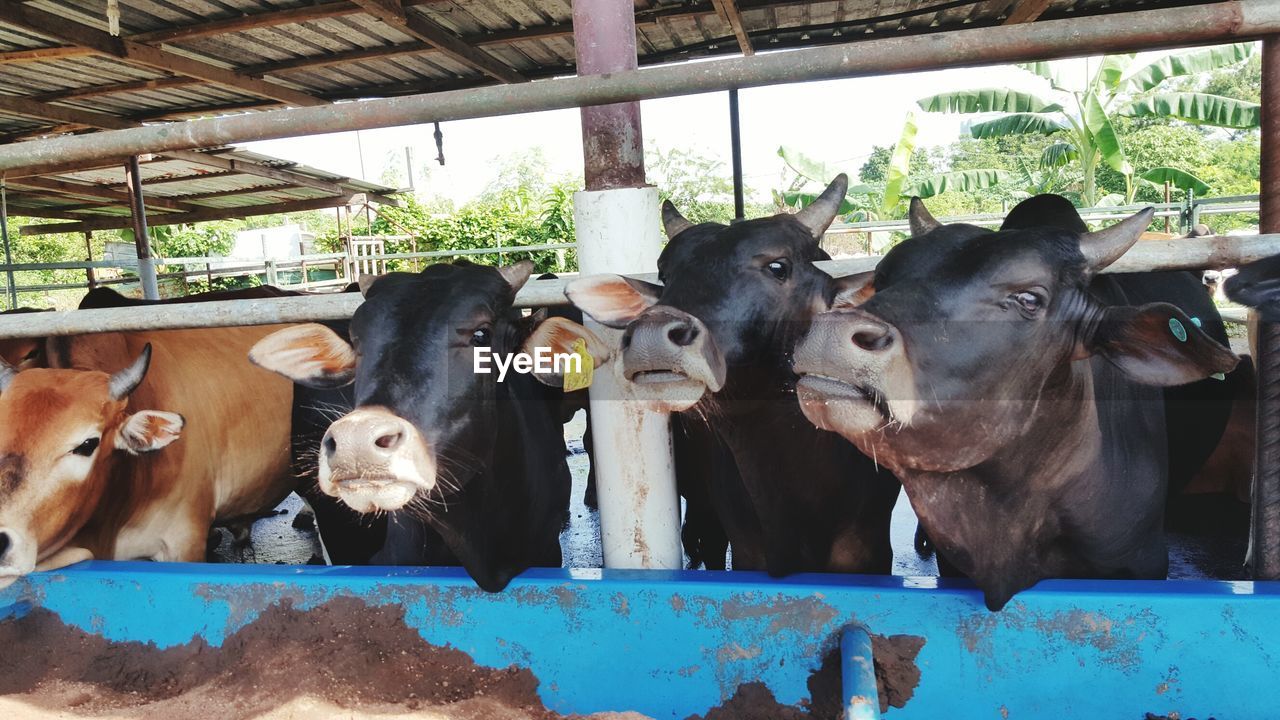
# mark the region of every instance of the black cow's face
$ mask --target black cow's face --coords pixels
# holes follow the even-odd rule
[[[362,284],[366,299],[351,319],[351,346],[321,325],[305,325],[280,331],[259,342],[249,356],[256,363],[312,387],[335,387],[354,381],[356,410],[332,423],[319,448],[319,488],[360,512],[396,510],[416,502],[426,511],[434,493],[441,498],[462,489],[492,456],[503,395],[501,384],[523,381],[513,369],[500,382],[493,357],[536,352],[540,346],[551,353],[568,353],[581,338],[598,364],[608,358],[603,345],[583,327],[562,318],[521,317],[511,308],[516,293],[527,280],[533,267],[528,261],[500,269],[467,264],[431,266],[419,274],[393,273]],[[559,385],[560,374],[536,374],[541,381]],[[477,372],[477,353],[482,357],[481,364],[489,373]]]
[[[625,329],[622,337],[623,375],[635,384],[648,386],[644,395],[666,411],[681,411],[697,403],[706,392],[717,393],[725,386],[730,367],[768,364],[787,372],[784,358],[807,325],[816,308],[823,306],[831,278],[811,264],[827,257],[817,243],[833,218],[847,184],[843,174],[810,206],[796,214],[756,219],[727,226],[710,222],[691,226],[669,202],[664,206],[663,221],[670,241],[657,261],[661,286],[611,275],[587,277],[570,283],[565,292],[572,302],[602,324]]]
[[[1280,322],[1280,254],[1256,261],[1239,269],[1238,273],[1226,281],[1226,293],[1234,301],[1257,309],[1267,322]]]
[[[1192,320],[1172,305],[1157,303],[1140,307],[1104,307],[1088,293],[1089,278],[1124,253],[1150,221],[1150,210],[1103,231],[1082,234],[1060,227],[1021,228],[994,232],[967,225],[940,225],[914,200],[911,237],[891,250],[870,277],[842,278],[833,310],[819,315],[796,351],[794,369],[802,376],[797,392],[806,416],[819,427],[838,432],[898,470],[955,471],[978,465],[1023,435],[1038,414],[1053,412],[1053,404],[1071,395],[1072,362],[1098,353],[1140,382],[1159,385],[1185,384],[1234,367],[1236,357],[1198,329]]]

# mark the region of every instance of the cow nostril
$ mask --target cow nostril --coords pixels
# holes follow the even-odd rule
[[[337,448],[335,440],[332,435],[329,435],[324,438],[322,445],[326,456],[331,456],[335,453]]]
[[[399,431],[394,431],[379,436],[375,441],[375,445],[383,449],[390,450],[394,449],[400,445],[403,439],[403,433]]]
[[[632,343],[633,334],[633,329],[628,326],[621,339],[620,344],[622,349],[628,349]]]
[[[671,342],[680,347],[686,347],[690,345],[697,339],[699,332],[698,328],[690,323],[685,322],[681,322],[669,328],[667,335]]]
[[[885,328],[863,328],[853,333],[852,338],[853,344],[866,351],[875,352],[883,351],[891,346],[893,342],[892,336]]]
[[[9,534],[6,532],[0,531],[0,559],[2,559],[7,553],[12,543]]]

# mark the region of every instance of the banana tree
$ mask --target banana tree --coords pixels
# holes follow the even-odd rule
[[[849,187],[838,213],[858,221],[868,221],[902,214],[902,198],[915,196],[929,198],[950,191],[965,192],[988,188],[1010,180],[1012,174],[1004,170],[982,169],[947,172],[913,180],[909,176],[910,160],[915,151],[916,124],[913,115],[908,113],[901,135],[891,155],[884,183],[858,184]],[[822,187],[833,177],[842,172],[851,177],[858,177],[855,173],[814,160],[791,148],[781,146],[777,153],[798,177],[789,189],[775,194],[777,199],[787,206],[802,207],[813,201]],[[812,183],[817,189],[805,188]]]
[[[956,113],[1002,113],[998,117],[967,124],[968,132],[976,139],[1025,134],[1065,134],[1064,148],[1080,164],[1082,172],[1082,199],[1087,207],[1099,202],[1096,174],[1102,162],[1123,175],[1126,181],[1125,197],[1131,200],[1136,187],[1133,169],[1111,119],[1115,116],[1172,118],[1197,124],[1240,129],[1258,127],[1261,118],[1257,103],[1197,92],[1159,92],[1160,86],[1169,79],[1227,67],[1247,60],[1255,50],[1254,43],[1238,44],[1164,54],[1148,64],[1134,67],[1135,54],[1104,56],[1100,62],[1088,61],[1085,85],[1073,87],[1064,81],[1061,64],[1050,62],[1025,63],[1017,66],[1045,80],[1053,96],[1048,100],[1035,93],[1004,89],[977,89],[937,94],[918,100],[919,107],[929,112]]]

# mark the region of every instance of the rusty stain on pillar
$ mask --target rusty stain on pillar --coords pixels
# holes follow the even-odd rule
[[[600,190],[645,186],[645,178],[640,106],[637,101],[581,108],[581,116],[586,190]],[[578,75],[599,75],[637,69],[635,8],[630,0],[573,0],[573,27]]]
[[[1280,324],[1262,320],[1258,324],[1257,353],[1256,361],[1258,374],[1257,451],[1253,491],[1252,570],[1256,579],[1280,580]],[[1262,111],[1260,175],[1260,233],[1280,232],[1280,36],[1272,35],[1263,40],[1261,101]]]

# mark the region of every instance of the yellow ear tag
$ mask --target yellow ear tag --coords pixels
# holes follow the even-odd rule
[[[563,391],[570,392],[587,388],[592,384],[594,365],[594,360],[587,348],[586,340],[578,337],[571,346],[571,354],[579,359],[577,363],[570,362],[568,370],[564,376],[563,385]],[[579,365],[578,371],[572,370],[575,364]]]

